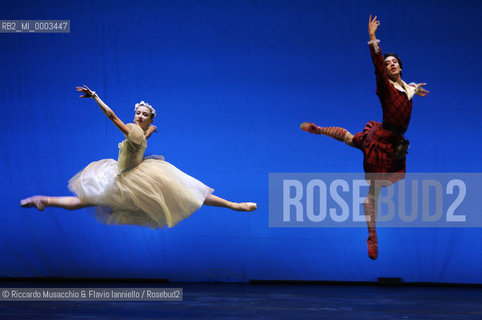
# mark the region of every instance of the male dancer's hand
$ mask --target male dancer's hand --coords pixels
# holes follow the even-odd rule
[[[423,97],[427,96],[427,95],[431,92],[427,90],[422,87],[428,84],[426,83],[419,83],[417,84],[416,85],[416,95]]]
[[[380,23],[381,22],[377,20],[377,16],[375,16],[372,20],[372,15],[370,15],[369,18],[368,31],[370,38],[371,41],[376,40],[376,32]]]

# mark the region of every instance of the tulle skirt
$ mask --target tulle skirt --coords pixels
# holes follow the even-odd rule
[[[182,220],[190,216],[201,207],[205,200],[214,190],[192,177],[184,173],[166,161],[153,159],[145,159],[136,167],[119,173],[117,161],[110,159],[104,159],[89,164],[86,168],[74,176],[69,182],[69,189],[79,197],[82,201],[96,206],[96,216],[103,223],[119,225],[137,225],[158,228],[165,226],[173,227]]]

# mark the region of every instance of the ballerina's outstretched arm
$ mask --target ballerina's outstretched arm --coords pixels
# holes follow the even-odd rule
[[[80,98],[93,98],[97,103],[101,109],[106,115],[116,126],[124,135],[128,135],[129,129],[127,125],[121,120],[117,116],[112,109],[105,104],[95,92],[91,90],[85,85],[82,87],[77,87],[76,90],[84,94]]]
[[[153,125],[150,125],[144,135],[145,135],[146,139],[147,139],[151,136],[153,132],[156,132],[157,134],[157,127]]]

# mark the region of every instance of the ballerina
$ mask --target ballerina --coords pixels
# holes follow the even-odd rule
[[[378,244],[376,230],[376,207],[381,187],[390,185],[404,178],[406,170],[406,155],[409,143],[403,136],[408,127],[412,109],[412,96],[417,95],[424,97],[430,92],[423,88],[427,83],[407,84],[401,79],[402,73],[402,62],[396,53],[386,53],[383,57],[379,44],[380,40],[376,39],[376,32],[380,23],[376,16],[372,19],[370,14],[368,28],[370,41],[368,42],[376,74],[377,94],[381,102],[383,114],[383,123],[372,121],[368,122],[362,132],[353,135],[345,129],[340,127],[320,127],[312,123],[304,122],[300,127],[307,132],[326,135],[343,142],[350,146],[362,150],[364,154],[364,169],[366,179],[369,183],[369,191],[364,206],[369,234],[367,241],[368,254],[371,259],[378,259]]]
[[[69,188],[76,196],[49,197],[41,195],[23,199],[20,203],[22,207],[34,207],[41,211],[48,207],[58,207],[70,210],[74,210],[89,207],[95,207],[98,219],[103,223],[119,225],[136,225],[160,228],[166,225],[172,227],[189,216],[203,205],[229,208],[236,211],[253,211],[257,209],[257,204],[250,202],[237,203],[225,200],[212,194],[214,190],[192,177],[184,173],[160,157],[143,158],[144,152],[147,146],[147,140],[153,132],[157,132],[156,127],[152,125],[156,112],[152,106],[143,101],[135,105],[134,123],[126,124],[119,119],[111,108],[106,105],[95,92],[85,86],[75,88],[84,94],[79,97],[94,99],[105,114],[125,136],[126,140],[119,144],[119,154],[118,161],[111,159],[105,159],[97,161],[91,163],[69,181]]]

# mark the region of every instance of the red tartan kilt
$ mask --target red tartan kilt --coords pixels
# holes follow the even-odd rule
[[[398,181],[405,177],[406,167],[406,159],[394,159],[394,144],[398,143],[402,137],[390,131],[383,129],[381,122],[369,121],[365,126],[362,132],[356,133],[353,138],[353,142],[355,146],[362,150],[364,154],[364,169],[367,180],[387,180],[389,185]]]

